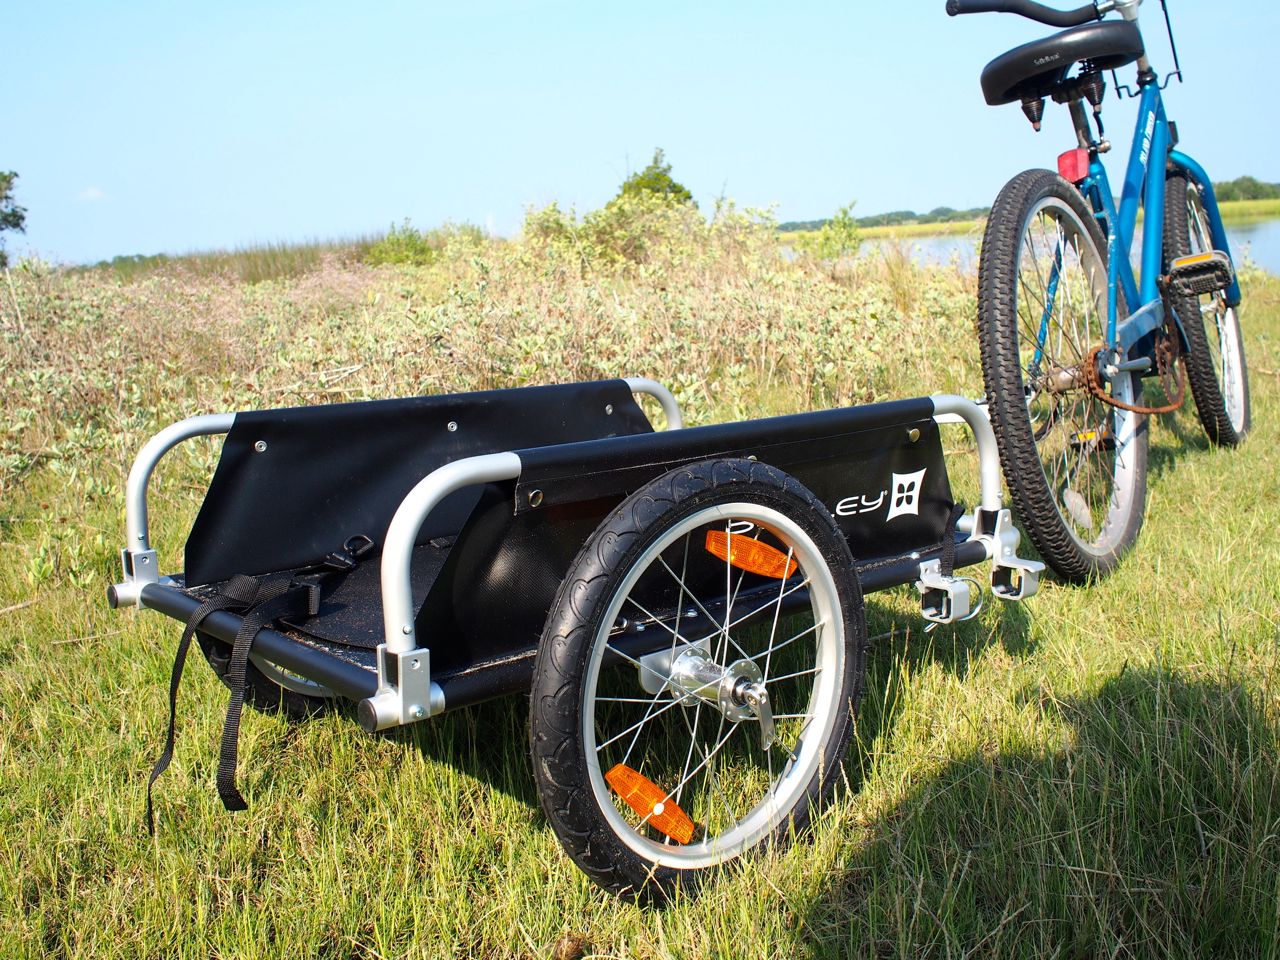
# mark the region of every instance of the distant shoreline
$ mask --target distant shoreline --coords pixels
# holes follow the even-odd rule
[[[890,240],[962,235],[979,235],[985,226],[985,218],[961,221],[915,222],[882,226],[861,227],[858,233],[863,240]],[[1280,218],[1280,199],[1227,201],[1219,204],[1225,225],[1236,226]],[[817,235],[818,230],[802,231],[779,231],[779,237],[785,243],[794,243]]]

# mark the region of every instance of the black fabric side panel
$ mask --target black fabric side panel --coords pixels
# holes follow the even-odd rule
[[[601,439],[552,448],[530,444],[517,451],[523,464],[516,500],[516,511],[529,510],[528,491],[542,489],[544,505],[583,499],[583,490],[595,490],[597,497],[636,487],[633,477],[652,479],[668,469],[706,457],[727,455],[731,452],[756,453],[761,447],[810,442],[828,445],[835,456],[845,456],[859,448],[833,442],[837,438],[874,430],[897,428],[899,439],[905,441],[905,430],[925,420],[932,424],[933,403],[928,397],[670,431],[623,439]]]
[[[894,556],[941,542],[953,502],[937,424],[932,418],[932,402],[923,400],[676,431],[621,441],[601,441],[519,452],[524,466],[516,490],[516,512],[522,516],[588,499],[620,499],[671,468],[710,457],[753,457],[789,472],[813,491],[834,515],[859,561]],[[885,416],[886,411],[900,416],[914,403],[928,405],[926,418],[897,420]],[[531,508],[533,490],[541,491],[541,508]],[[857,411],[869,411],[880,416],[854,417]]]
[[[607,514],[627,495],[676,465],[664,461],[648,464],[618,459],[615,471],[598,469],[598,462],[575,460],[588,448],[641,446],[655,438],[637,437],[621,443],[610,441],[533,451],[547,457],[542,475],[526,483],[523,474],[516,504],[528,504],[533,489],[544,489],[543,506],[514,512],[502,486],[490,486],[461,533],[416,620],[419,634],[432,649],[432,671],[464,670],[477,663],[509,657],[536,645],[554,595],[577,552]],[[713,456],[753,455],[796,476],[829,508],[861,564],[938,548],[953,504],[936,423],[930,418],[874,427],[842,435],[806,436],[806,430],[770,431],[762,443],[735,448],[715,445],[718,428],[672,432],[665,454],[679,456],[685,462]],[[562,465],[547,462],[556,455],[565,457]],[[576,462],[583,473],[567,475]]]
[[[227,438],[213,480],[186,544],[185,573],[190,584],[213,583],[240,573],[252,575],[281,571],[318,562],[352,536],[364,534],[380,548],[393,512],[413,485],[439,466],[466,457],[512,449],[652,433],[652,428],[623,380],[239,413]],[[477,490],[463,490],[448,498],[426,523],[420,540],[457,533],[478,499]]]

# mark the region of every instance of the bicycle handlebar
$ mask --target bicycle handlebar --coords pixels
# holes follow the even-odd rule
[[[949,16],[974,13],[997,12],[1014,13],[1047,25],[1057,27],[1068,27],[1081,25],[1100,18],[1097,4],[1091,3],[1073,10],[1057,10],[1031,0],[947,0],[946,9]]]

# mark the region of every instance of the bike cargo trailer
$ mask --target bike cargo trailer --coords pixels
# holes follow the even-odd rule
[[[108,590],[111,606],[149,608],[186,623],[172,694],[191,635],[232,692],[217,785],[229,807],[243,806],[233,782],[240,701],[301,716],[349,700],[367,732],[411,724],[494,696],[532,692],[530,721],[535,777],[550,824],[576,862],[606,888],[633,895],[655,890],[803,827],[835,781],[859,693],[866,641],[862,593],[915,584],[927,619],[952,623],[975,613],[981,590],[960,568],[989,560],[992,592],[1017,601],[1035,592],[1042,565],[1017,556],[1018,534],[1001,502],[998,458],[991,427],[980,407],[959,397],[939,396],[685,429],[674,396],[654,380],[636,379],[192,417],[160,431],[139,453],[128,478],[124,578]],[[148,533],[147,482],[164,453],[189,437],[226,434],[215,472],[186,543],[183,572],[163,577]],[[938,423],[966,423],[977,442],[981,503],[967,514],[953,502]],[[668,427],[656,433],[636,395],[656,398]]]

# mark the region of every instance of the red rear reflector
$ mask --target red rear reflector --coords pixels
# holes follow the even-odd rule
[[[798,562],[775,548],[743,535],[730,536],[726,531],[708,530],[706,537],[706,550],[737,568],[771,578],[786,579],[795,572]]]
[[[689,844],[694,832],[694,824],[684,811],[659,787],[634,769],[619,763],[604,775],[607,783],[636,814],[646,819],[647,823],[666,836],[680,844]]]
[[[1088,149],[1078,148],[1062,153],[1058,159],[1058,169],[1061,176],[1072,183],[1079,183],[1088,177],[1090,160]]]

